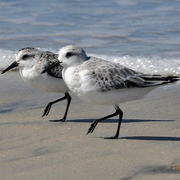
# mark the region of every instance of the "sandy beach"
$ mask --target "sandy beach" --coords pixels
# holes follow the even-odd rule
[[[22,80],[18,72],[10,72],[0,76],[1,85],[0,92],[1,101],[0,102],[0,180],[30,180],[34,179],[43,180],[73,180],[77,179],[88,180],[155,180],[155,179],[162,180],[179,180],[180,176],[180,171],[177,166],[180,164],[180,82],[173,85],[160,87],[151,92],[142,100],[135,101],[122,104],[120,106],[124,113],[123,122],[121,128],[120,138],[116,140],[105,140],[100,137],[115,135],[118,120],[114,119],[110,119],[103,123],[99,123],[94,132],[90,135],[86,135],[87,130],[94,119],[107,115],[115,111],[112,107],[98,106],[87,104],[83,102],[71,93],[72,97],[72,102],[66,122],[62,123],[54,122],[49,122],[50,119],[59,119],[63,116],[66,105],[66,101],[61,102],[53,106],[49,115],[45,118],[41,118],[44,109],[48,102],[60,98],[64,94],[54,94],[42,92],[31,87]]]

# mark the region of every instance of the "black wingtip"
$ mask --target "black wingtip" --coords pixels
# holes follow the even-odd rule
[[[166,79],[166,81],[172,82],[179,81],[180,79],[180,77],[178,76],[167,76]]]

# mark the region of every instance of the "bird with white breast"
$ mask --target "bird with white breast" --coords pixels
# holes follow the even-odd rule
[[[69,107],[71,101],[71,97],[68,92],[69,90],[62,77],[62,66],[59,65],[53,68],[49,69],[46,73],[42,74],[43,70],[47,67],[51,67],[51,65],[57,62],[58,64],[58,55],[48,51],[41,51],[37,49],[30,47],[25,47],[27,48],[20,49],[16,55],[16,59],[10,66],[5,69],[2,73],[3,74],[13,68],[18,67],[21,76],[24,81],[29,84],[35,88],[46,92],[63,93],[65,94],[65,96],[61,98],[51,102],[49,102],[45,109],[43,114],[42,117],[49,114],[52,105],[60,101],[67,99],[67,104],[64,116],[60,119],[56,120],[49,120],[52,122],[63,122],[66,120]]]
[[[119,116],[118,126],[115,135],[111,137],[106,137],[109,139],[118,139],[123,115],[123,111],[119,108],[119,104],[125,102],[143,98],[151,91],[158,86],[166,84],[175,82],[179,80],[179,76],[174,76],[152,75],[140,73],[116,63],[104,60],[99,58],[93,57],[88,57],[83,49],[74,45],[69,45],[60,49],[58,58],[60,63],[63,68],[62,74],[65,82],[68,87],[73,93],[86,102],[99,105],[110,105],[115,108],[115,112],[99,119],[95,119],[88,130],[87,134],[92,133],[99,122],[104,120],[115,116]]]

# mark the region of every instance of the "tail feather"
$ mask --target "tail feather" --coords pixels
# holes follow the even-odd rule
[[[159,85],[164,84],[173,83],[180,80],[180,77],[178,76],[168,75],[170,76],[155,75],[148,75],[144,74],[140,77],[145,80],[144,85],[143,83],[143,87],[147,87]]]

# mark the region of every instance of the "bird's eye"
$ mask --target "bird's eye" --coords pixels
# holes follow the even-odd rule
[[[25,55],[21,58],[24,60],[28,59],[29,57],[29,55]]]
[[[66,55],[67,58],[71,57],[73,54],[70,52],[69,51]]]

